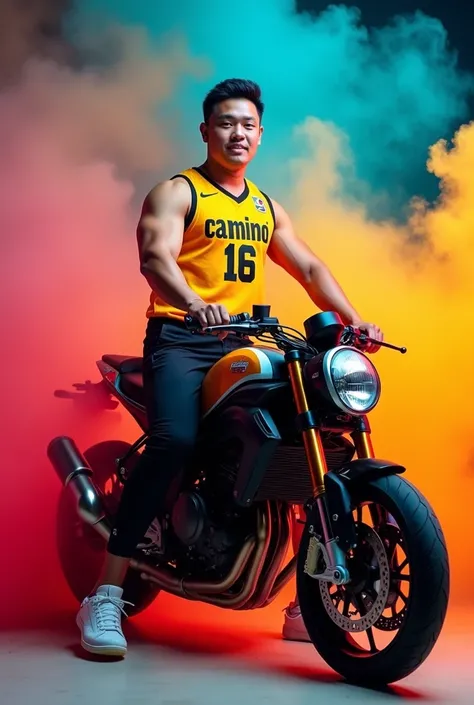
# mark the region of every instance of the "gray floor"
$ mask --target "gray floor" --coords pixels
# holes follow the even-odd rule
[[[212,610],[183,615],[177,600],[164,604],[166,623],[154,607],[126,626],[130,652],[123,661],[101,660],[90,657],[78,647],[73,610],[43,621],[43,625],[30,629],[18,627],[0,631],[0,705],[71,705],[78,703],[89,705],[149,705],[237,705],[255,703],[270,703],[274,705],[311,705],[331,702],[372,705],[392,702],[428,702],[443,705],[471,705],[474,701],[474,666],[472,644],[474,629],[472,614],[452,614],[438,645],[426,663],[413,675],[384,693],[345,685],[319,658],[311,645],[284,642],[279,638],[280,610],[269,613],[262,632],[258,616],[233,615],[231,620]]]

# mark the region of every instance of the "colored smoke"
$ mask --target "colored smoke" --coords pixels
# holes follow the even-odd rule
[[[440,180],[440,197],[431,205],[421,199],[412,199],[410,219],[403,228],[390,222],[371,222],[362,204],[350,204],[335,197],[339,184],[337,164],[348,159],[345,140],[336,128],[309,117],[297,130],[307,146],[308,158],[291,163],[295,189],[291,200],[297,230],[329,265],[365,319],[377,321],[389,342],[408,347],[407,356],[384,350],[372,358],[382,377],[383,393],[379,406],[371,416],[376,453],[381,457],[395,459],[407,465],[408,476],[434,505],[446,533],[453,569],[453,594],[459,599],[468,598],[461,572],[467,570],[461,548],[465,520],[460,498],[471,497],[474,483],[470,461],[472,457],[472,416],[469,410],[471,351],[474,340],[472,321],[474,243],[472,236],[474,221],[472,168],[474,153],[474,123],[462,126],[450,144],[439,140],[430,150],[426,168]],[[270,278],[273,304],[281,319],[285,313],[294,324],[312,313],[311,303],[299,294],[297,286],[289,283],[282,287],[282,274],[272,266]],[[300,303],[296,313],[293,301]]]
[[[3,393],[1,418],[4,482],[8,500],[0,518],[1,551],[14,569],[4,589],[14,594],[17,605],[22,590],[31,590],[27,578],[38,573],[51,576],[38,584],[38,599],[64,599],[64,584],[58,577],[54,541],[56,500],[60,486],[45,456],[47,441],[63,432],[77,436],[82,448],[104,438],[108,431],[118,437],[134,438],[138,429],[131,421],[120,426],[120,414],[105,415],[105,421],[92,417],[86,425],[71,402],[53,398],[55,388],[73,390],[72,383],[98,379],[95,361],[105,352],[141,353],[148,288],[138,271],[135,232],[138,213],[135,186],[127,174],[168,166],[173,153],[163,127],[157,122],[154,108],[170,94],[182,74],[198,77],[206,65],[188,53],[184,40],[171,40],[162,54],[146,42],[146,32],[112,25],[94,37],[82,35],[74,48],[78,55],[96,58],[106,38],[113,47],[115,60],[98,70],[84,67],[80,70],[34,55],[24,64],[19,81],[0,92],[0,197]],[[28,543],[28,574],[25,569],[24,541]]]
[[[372,215],[399,217],[406,201],[415,193],[434,192],[435,180],[427,175],[424,164],[428,147],[442,137],[449,138],[467,114],[467,97],[473,86],[472,77],[464,75],[457,67],[456,55],[448,46],[446,31],[439,21],[421,13],[395,18],[386,27],[370,31],[360,23],[360,14],[356,7],[332,6],[313,20],[307,15],[295,15],[293,0],[241,0],[235,17],[230,18],[228,6],[218,0],[197,3],[192,0],[181,0],[161,4],[158,10],[144,3],[133,3],[128,0],[83,0],[77,9],[85,19],[92,10],[108,13],[120,20],[145,25],[158,45],[171,33],[185,34],[192,53],[209,57],[215,71],[205,82],[188,81],[176,93],[173,103],[182,114],[173,133],[176,144],[185,145],[184,162],[201,158],[202,148],[196,136],[203,92],[212,82],[231,76],[248,76],[261,83],[267,107],[266,134],[262,147],[263,157],[251,169],[257,181],[264,183],[268,191],[285,199],[291,184],[285,165],[299,147],[291,140],[293,128],[309,115],[333,123],[344,132],[356,157],[353,171],[341,164],[345,179],[342,188],[346,195],[362,197]]]
[[[233,75],[247,76],[261,82],[267,107],[265,139],[250,175],[293,213],[298,231],[331,267],[363,315],[380,323],[390,341],[410,348],[406,357],[384,350],[374,359],[384,380],[384,397],[373,419],[376,452],[408,464],[411,477],[434,503],[444,524],[452,553],[456,597],[470,597],[465,563],[457,544],[462,534],[462,511],[454,504],[474,489],[468,471],[469,441],[468,352],[474,336],[468,326],[473,290],[472,253],[474,125],[462,127],[471,79],[459,72],[440,23],[421,14],[396,20],[372,35],[357,22],[357,11],[340,6],[329,9],[315,21],[292,13],[292,2],[269,0],[241,2],[238,14],[245,19],[240,41],[231,42],[228,8],[215,0],[200,4],[179,0],[158,10],[145,2],[87,0],[61,24],[61,13],[55,14],[57,31],[50,44],[38,28],[55,4],[38,3],[36,14],[21,15],[9,4],[12,29],[0,69],[7,80],[0,96],[0,173],[1,288],[4,370],[2,419],[3,479],[7,508],[0,517],[4,565],[12,566],[10,583],[3,586],[19,605],[21,595],[31,593],[30,576],[51,574],[35,586],[36,599],[71,604],[58,570],[54,546],[54,512],[60,485],[45,457],[47,440],[61,433],[72,433],[83,447],[106,438],[134,438],[138,429],[123,416],[111,412],[87,425],[69,402],[55,399],[52,390],[97,377],[94,364],[103,352],[140,353],[148,291],[138,273],[135,234],[138,204],[154,181],[202,159],[198,130],[203,93],[218,80]],[[271,265],[269,296],[277,316],[299,326],[312,309],[305,294]],[[432,205],[410,198],[424,194],[434,176],[440,180],[441,197]],[[409,216],[405,225],[395,225],[406,208]],[[453,148],[439,140],[457,135]]]

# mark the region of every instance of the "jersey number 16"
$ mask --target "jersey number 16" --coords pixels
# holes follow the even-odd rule
[[[255,279],[256,269],[254,258],[256,257],[256,251],[253,245],[242,245],[238,248],[237,259],[235,253],[236,246],[233,243],[228,245],[224,251],[226,258],[226,271],[224,275],[224,280],[234,282],[238,280],[245,283],[250,283]]]

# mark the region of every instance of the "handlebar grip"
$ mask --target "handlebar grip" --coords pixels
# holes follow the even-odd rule
[[[229,324],[232,325],[243,322],[249,319],[250,317],[248,313],[241,313],[234,315],[230,315],[230,320]]]
[[[185,326],[188,330],[195,331],[200,330],[202,327],[201,323],[195,318],[188,313],[184,318],[184,322]],[[239,313],[241,314],[230,315],[229,325],[233,325],[244,322],[250,318],[249,313]]]

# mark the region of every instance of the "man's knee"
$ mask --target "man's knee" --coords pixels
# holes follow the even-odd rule
[[[182,461],[191,453],[195,445],[196,439],[196,434],[194,430],[182,425],[175,428],[163,428],[162,426],[156,425],[150,429],[146,445],[145,451],[147,455],[156,457],[159,461],[160,456],[165,456],[169,460]]]

